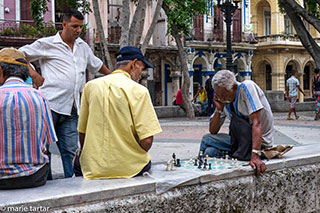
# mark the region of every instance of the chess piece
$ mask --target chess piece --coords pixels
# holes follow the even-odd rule
[[[171,171],[174,171],[176,169],[175,166],[175,162],[172,158],[171,163]]]
[[[203,158],[203,151],[200,151],[199,156],[200,156],[200,160],[204,159]]]
[[[207,163],[205,158],[204,166],[203,169],[206,170],[207,168],[206,169]]]
[[[181,159],[177,159],[176,167],[177,165],[177,167],[181,167],[180,160]]]
[[[225,155],[226,163],[230,162],[229,161],[229,156],[227,155]]]
[[[212,169],[211,164],[210,162],[209,164],[209,170],[211,170]]]
[[[198,169],[201,169],[202,167],[202,162],[200,160],[198,167]]]
[[[193,163],[193,159],[191,155],[190,157],[189,162],[191,165]]]
[[[174,165],[176,166],[176,156],[174,152],[172,155]]]
[[[172,160],[168,160],[167,163],[166,171],[171,171],[171,167],[170,162]]]
[[[194,166],[198,166],[197,162],[199,161],[196,159],[195,160]]]

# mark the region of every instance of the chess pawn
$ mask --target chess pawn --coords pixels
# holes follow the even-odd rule
[[[172,160],[168,160],[167,163],[166,171],[171,171],[171,167],[170,162]]]
[[[230,162],[229,161],[229,156],[227,155],[225,155],[226,163]]]
[[[194,166],[198,166],[197,162],[199,161],[196,159],[195,160]]]
[[[209,164],[209,168],[207,169],[211,170],[212,169],[211,165],[212,166],[210,162]]]
[[[180,167],[181,167],[180,160],[181,159],[177,159],[177,165],[175,166]]]
[[[203,151],[200,151],[199,156],[200,156],[200,160],[204,159],[203,158]]]
[[[171,162],[171,171],[174,171],[176,169],[175,166],[175,160],[172,159]]]

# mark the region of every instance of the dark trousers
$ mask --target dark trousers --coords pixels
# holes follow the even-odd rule
[[[44,166],[35,173],[29,176],[25,176],[13,178],[5,179],[0,180],[0,189],[17,189],[30,188],[44,185],[46,183],[48,175],[49,170],[49,166],[50,165],[46,164]]]
[[[81,169],[80,161],[80,157],[78,156],[77,155],[74,161],[74,173],[76,177],[81,176],[83,176]],[[136,175],[133,177],[140,176],[145,172],[149,171],[151,167],[151,161],[149,161],[149,163]]]
[[[209,95],[208,96],[208,101],[207,112],[207,116],[211,116],[215,110],[216,107],[213,99],[215,97],[212,95],[213,96]]]

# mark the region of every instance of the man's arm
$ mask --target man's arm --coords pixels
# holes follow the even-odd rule
[[[28,67],[29,69],[29,75],[32,79],[33,82],[36,86],[36,88],[39,88],[43,83],[45,79],[37,72],[29,65]]]
[[[289,90],[288,86],[284,87],[286,88],[286,99],[289,100]]]
[[[99,71],[101,73],[105,75],[107,75],[111,73],[111,71],[103,64]]]
[[[305,96],[305,94],[303,90],[301,88],[299,84],[297,87],[300,92]]]
[[[260,120],[260,110],[255,112],[250,115],[250,119],[252,120],[252,149],[259,150],[261,150],[262,130],[262,124]],[[255,153],[252,152],[251,157],[250,164],[255,171],[256,169],[256,175],[258,176],[266,170],[266,168],[265,164],[261,161],[259,156]]]
[[[219,131],[221,127],[220,116],[220,112],[222,112],[225,105],[217,100],[216,95],[214,95],[214,102],[216,106],[216,110],[214,115],[212,119],[210,120],[209,127],[209,132],[212,134],[217,134]]]
[[[79,156],[80,156],[84,145],[85,137],[86,134],[84,133],[79,132],[79,137],[80,147],[80,151]]]
[[[144,149],[147,153],[150,148],[151,148],[153,141],[153,136],[149,136],[151,137],[148,137],[144,139],[140,140],[140,145],[142,148],[143,149]]]

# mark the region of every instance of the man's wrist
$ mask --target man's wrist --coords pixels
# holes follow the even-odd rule
[[[220,115],[223,111],[218,109],[219,108],[216,108],[216,113],[217,111]]]
[[[256,154],[257,156],[261,157],[262,153],[262,151],[260,150],[252,149],[252,153]]]

